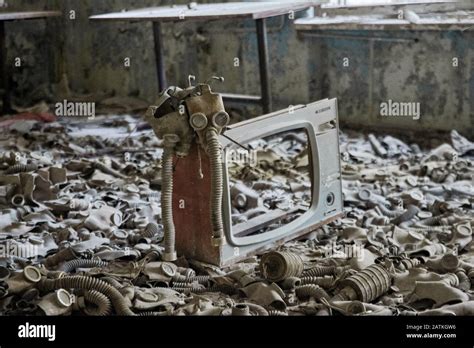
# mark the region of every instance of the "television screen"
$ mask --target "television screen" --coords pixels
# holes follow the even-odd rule
[[[342,197],[337,117],[337,104],[335,99],[327,99],[315,103],[290,108],[231,126],[221,138],[224,147],[225,169],[224,211],[225,217],[227,242],[232,246],[240,247],[249,246],[256,249],[264,247],[265,242],[282,238],[288,240],[309,232],[339,216],[342,212]]]
[[[308,154],[310,150],[306,130],[303,128],[279,133],[253,140],[247,144],[248,151],[235,144],[227,153],[232,213],[232,228],[235,236],[240,237],[268,232],[283,226],[296,219],[309,209],[311,204],[312,196],[311,188],[312,184],[310,163]]]

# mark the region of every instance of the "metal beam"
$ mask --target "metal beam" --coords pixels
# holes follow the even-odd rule
[[[264,113],[269,113],[272,109],[271,90],[269,72],[269,66],[268,43],[266,26],[266,22],[265,18],[261,18],[256,20],[257,32],[258,50],[259,56],[259,65],[260,77],[261,89],[262,105]]]
[[[163,90],[168,87],[167,83],[165,66],[164,59],[163,36],[162,38],[161,23],[159,22],[153,22],[154,41],[155,51],[156,66],[157,70],[158,82],[158,91]]]

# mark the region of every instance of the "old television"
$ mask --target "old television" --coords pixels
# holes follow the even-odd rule
[[[311,104],[295,106],[229,126],[220,139],[223,150],[222,162],[224,177],[223,209],[225,244],[218,247],[211,245],[209,235],[208,209],[209,183],[205,178],[208,164],[201,154],[197,154],[196,161],[192,161],[193,149],[188,160],[177,164],[175,170],[174,213],[177,234],[176,238],[178,254],[220,266],[224,266],[262,252],[309,233],[321,226],[342,216],[343,208],[340,161],[337,106],[337,99],[325,99]],[[189,175],[204,170],[204,179]],[[180,209],[179,201],[186,201],[187,209]]]

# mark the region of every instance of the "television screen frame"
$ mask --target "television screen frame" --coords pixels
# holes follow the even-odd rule
[[[236,247],[256,246],[271,242],[296,233],[299,235],[311,232],[326,222],[342,216],[343,210],[343,203],[339,144],[339,131],[337,105],[337,99],[325,99],[311,104],[296,106],[230,126],[220,140],[223,148],[223,156],[224,190],[223,199],[224,231],[227,243]],[[308,137],[312,182],[312,198],[310,208],[299,217],[282,227],[255,235],[238,237],[233,234],[231,200],[228,169],[227,156],[229,150],[235,148],[235,142],[245,144],[251,141],[283,132],[305,128]]]

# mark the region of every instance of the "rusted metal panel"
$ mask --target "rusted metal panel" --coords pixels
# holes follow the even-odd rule
[[[173,210],[175,227],[178,232],[176,235],[176,245],[178,254],[183,255],[210,263],[219,263],[219,249],[211,244],[211,232],[212,230],[209,211],[211,196],[210,192],[211,183],[210,164],[209,159],[202,149],[198,150],[198,145],[194,143],[189,153],[185,158],[177,160],[174,173]],[[202,170],[203,177],[200,176],[200,170]]]

